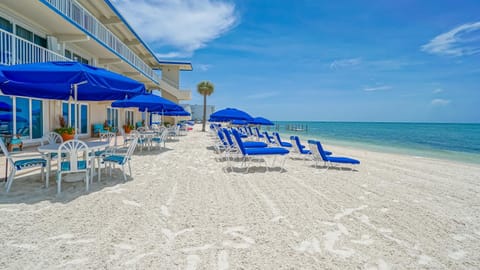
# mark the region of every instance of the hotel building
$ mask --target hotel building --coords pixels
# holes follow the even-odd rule
[[[180,71],[192,71],[192,63],[159,61],[155,54],[126,21],[109,0],[1,0],[0,5],[0,64],[9,65],[50,61],[77,61],[91,65],[105,68],[144,83],[148,90],[159,90],[163,97],[176,102],[191,99],[191,90],[180,90]],[[19,134],[25,143],[37,143],[43,135],[59,126],[59,116],[63,116],[70,126],[75,126],[74,106],[66,101],[45,100],[4,95],[0,94],[0,101],[3,105],[0,110],[0,135]],[[92,124],[107,122],[118,128],[125,124],[133,124],[141,119],[141,114],[136,108],[120,109],[110,107],[110,102],[82,102],[80,106],[80,130],[75,131],[82,137],[90,137]]]

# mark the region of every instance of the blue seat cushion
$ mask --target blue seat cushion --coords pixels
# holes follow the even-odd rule
[[[355,159],[344,157],[328,157],[328,161],[338,163],[358,164],[361,162]]]
[[[44,167],[46,166],[46,160],[41,158],[36,158],[32,159],[28,159],[15,161],[14,164],[17,170],[25,169],[25,168],[41,166]]]
[[[279,147],[268,147],[264,148],[245,148],[245,153],[248,155],[284,155],[289,153],[289,150]]]
[[[286,147],[292,147],[292,144],[287,142],[281,142],[281,146]]]
[[[65,162],[61,162],[61,171],[70,171],[71,169],[71,163],[68,161],[63,161]],[[80,160],[82,161],[77,161],[77,169],[81,170],[86,169],[86,161],[84,160]]]
[[[123,165],[125,161],[125,157],[120,155],[111,155],[106,157],[102,160],[105,162],[113,162],[118,164]]]
[[[301,152],[299,153],[304,154],[311,154],[313,153],[309,150],[307,150],[301,149]]]
[[[247,142],[243,142],[245,148],[263,148],[269,146],[266,143],[262,142],[257,142],[249,141],[245,141]]]
[[[157,142],[162,142],[162,139],[157,137],[155,137],[151,139],[152,141]]]

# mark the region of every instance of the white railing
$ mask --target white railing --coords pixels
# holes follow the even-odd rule
[[[71,61],[71,60],[63,56],[45,48],[24,39],[16,36],[4,30],[0,29],[0,63],[6,65],[22,64],[42,62],[53,61]]]
[[[159,83],[160,79],[158,75],[147,64],[116,36],[84,8],[74,0],[43,0],[47,5],[61,13],[75,22],[79,26],[106,46],[110,48],[117,53],[128,63],[144,75],[156,83]]]

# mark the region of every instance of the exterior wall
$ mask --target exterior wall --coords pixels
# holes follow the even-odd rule
[[[190,105],[191,112],[192,116],[192,120],[197,121],[202,121],[203,119],[203,105]],[[207,105],[206,114],[206,119],[208,120],[211,114],[215,112],[215,106],[213,105]]]
[[[69,60],[63,56],[66,49],[87,60],[90,65],[103,67],[118,73],[130,74],[135,79],[140,78],[132,72],[132,68],[118,57],[106,50],[102,45],[86,35],[78,35],[79,31],[73,27],[71,21],[45,16],[33,16],[27,8],[35,6],[40,14],[50,14],[48,9],[36,2],[26,2],[24,7],[14,4],[8,5],[15,2],[0,2],[0,16],[9,21],[13,26],[12,33],[3,33],[0,45],[5,44],[7,37],[14,41],[8,44],[16,44],[29,46],[30,50],[7,51],[12,54],[8,60],[1,55],[9,55],[3,52],[11,49],[5,45],[0,53],[0,64],[13,64],[35,62]],[[43,134],[53,130],[59,127],[59,117],[62,113],[62,101],[43,100]],[[107,108],[110,107],[111,101],[106,102],[81,102],[88,104],[88,137],[91,133],[92,124],[99,123],[104,123],[107,117]],[[162,91],[164,97],[178,104],[179,100],[175,95],[175,91],[182,93],[178,90],[180,69],[174,65],[165,69],[162,74],[167,82],[178,89],[170,89],[172,94]],[[36,35],[47,40],[46,46],[41,47],[18,37],[15,30],[17,24]],[[125,110],[134,111],[134,123],[142,120],[142,113],[135,108],[118,109],[118,127],[125,125]],[[60,35],[67,36],[71,34],[82,38],[78,40],[72,39],[68,41],[61,41]],[[63,32],[59,34],[51,24],[45,22],[59,21],[57,25],[61,27]],[[44,53],[58,58],[44,58],[36,57]],[[22,51],[27,51],[21,59],[17,57]],[[24,143],[38,143],[38,140],[29,140]]]

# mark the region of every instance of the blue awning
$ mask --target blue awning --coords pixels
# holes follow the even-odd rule
[[[23,64],[10,66],[0,66],[0,89],[3,94],[47,99],[66,100],[74,96],[74,86],[77,85],[77,96],[76,100],[90,101],[113,100],[136,96],[145,92],[145,86],[139,82],[119,74],[101,68],[95,67],[77,62],[44,62],[42,63]]]

